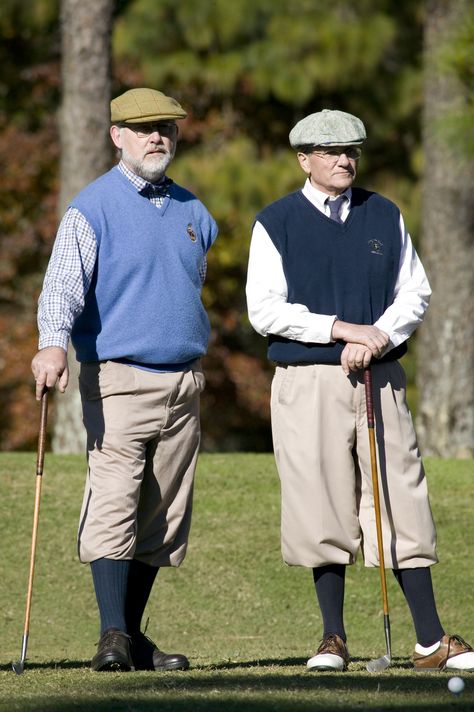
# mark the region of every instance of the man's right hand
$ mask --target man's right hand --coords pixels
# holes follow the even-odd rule
[[[59,391],[64,393],[68,383],[69,376],[67,358],[67,353],[63,348],[53,346],[44,348],[37,352],[32,361],[31,366],[36,383],[36,399],[41,400],[45,386],[50,389],[57,385]]]
[[[359,344],[368,348],[374,357],[379,358],[385,349],[389,345],[390,339],[387,333],[372,325],[359,325],[346,322],[336,319],[333,325],[332,332],[332,338],[335,340],[340,340],[344,341],[348,344]]]

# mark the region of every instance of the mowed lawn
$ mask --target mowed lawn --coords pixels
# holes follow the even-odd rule
[[[35,484],[35,453],[0,454],[0,600],[1,622],[0,675],[0,711],[13,712],[94,710],[115,712],[162,711],[170,712],[256,710],[269,711],[398,710],[417,711],[474,710],[474,675],[465,674],[466,690],[457,698],[446,689],[450,674],[422,674],[413,672],[409,663],[415,640],[407,607],[391,573],[387,572],[394,665],[382,674],[372,676],[364,670],[367,660],[385,653],[379,571],[364,568],[361,561],[347,572],[346,625],[353,660],[347,673],[306,673],[305,662],[315,652],[322,630],[310,571],[281,563],[279,540],[279,484],[271,454],[203,454],[200,459],[196,481],[194,518],[187,558],[181,568],[161,570],[146,614],[149,618],[148,634],[166,651],[186,652],[192,663],[188,672],[162,673],[93,674],[88,668],[98,637],[98,618],[89,567],[79,564],[76,551],[76,534],[85,470],[84,457],[46,454],[28,654],[24,675],[18,676],[11,671],[11,662],[19,658],[23,631]],[[441,564],[432,568],[439,609],[445,628],[474,642],[474,596],[473,549],[474,461],[426,460],[433,512],[437,523]]]

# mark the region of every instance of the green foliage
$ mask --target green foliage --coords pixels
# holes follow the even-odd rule
[[[268,402],[271,370],[264,360],[265,345],[261,337],[253,335],[247,321],[244,289],[249,241],[255,216],[263,206],[302,185],[304,177],[288,144],[289,129],[304,115],[325,107],[337,107],[362,116],[370,135],[360,168],[360,183],[382,191],[401,205],[415,241],[419,224],[419,116],[421,104],[421,75],[422,3],[401,1],[395,10],[391,2],[351,2],[340,0],[329,5],[305,0],[237,0],[231,4],[223,0],[162,0],[135,0],[117,22],[114,34],[114,54],[120,75],[122,67],[134,67],[142,82],[179,97],[190,115],[182,125],[178,156],[169,173],[192,190],[204,201],[219,222],[220,238],[211,252],[204,297],[213,324],[213,341],[205,364],[209,384],[203,400],[203,417],[206,449],[234,448],[237,435],[243,448],[256,450],[269,447]],[[237,412],[228,408],[228,402],[237,403]],[[239,353],[239,367],[232,356]],[[246,371],[247,387],[241,384]],[[223,380],[215,373],[224,370]]]
[[[448,41],[438,49],[438,59],[439,71],[451,78],[462,87],[463,101],[448,111],[443,123],[439,128],[447,143],[455,147],[463,161],[471,161],[474,154],[474,54],[473,50],[474,42],[474,9],[472,4],[463,0],[459,6],[462,20],[458,22]]]
[[[365,671],[366,660],[385,653],[379,574],[376,569],[365,569],[360,561],[347,572],[346,619],[350,650],[354,658],[347,673],[308,674],[304,668],[307,657],[313,654],[321,635],[321,624],[310,570],[282,565],[279,538],[279,485],[272,455],[201,455],[196,479],[194,517],[188,554],[181,568],[160,570],[145,616],[150,618],[148,634],[167,650],[184,651],[191,659],[191,671],[175,673],[92,674],[88,668],[98,636],[98,616],[89,567],[78,563],[75,542],[86,466],[85,457],[58,457],[47,452],[45,462],[27,660],[23,676],[16,677],[9,666],[20,654],[28,573],[34,494],[35,454],[4,454],[0,456],[0,536],[3,543],[0,607],[2,622],[2,646],[0,658],[0,711],[5,712],[84,712],[95,709],[105,712],[196,712],[249,712],[329,712],[355,710],[397,712],[418,710],[473,709],[474,688],[468,675],[464,696],[455,700],[446,689],[448,674],[420,675],[409,667],[415,639],[408,608],[392,575],[387,579],[395,665],[376,677]],[[473,504],[472,475],[473,461],[430,460],[426,463],[432,505],[438,529],[440,565],[432,568],[441,620],[448,631],[460,633],[472,642],[473,597],[465,594],[474,586],[474,570],[466,564],[472,543],[470,526]]]
[[[391,112],[397,112],[396,93],[406,45],[400,43],[400,33],[406,29],[399,27],[396,16],[380,3],[360,3],[338,2],[327,5],[310,2],[289,3],[282,0],[238,0],[230,4],[222,0],[183,0],[179,3],[169,0],[157,3],[152,0],[137,0],[117,23],[114,42],[116,56],[135,63],[142,71],[144,81],[187,97],[190,109],[199,112],[229,100],[235,111],[244,113],[250,97],[252,104],[267,102],[279,104],[285,113],[285,131],[289,130],[296,115],[307,112],[309,105],[320,106],[322,101],[350,103],[354,98],[369,87],[372,93],[383,91],[384,78],[390,78]],[[416,12],[418,4],[414,3],[411,21],[421,31]],[[274,127],[267,122],[267,139],[271,140]],[[167,32],[157,32],[155,28],[166,25]]]
[[[59,38],[57,20],[59,0],[36,0],[32,3],[27,3],[22,0],[3,0],[0,6],[0,62],[2,69],[0,80],[0,130],[7,125],[11,128],[13,124],[32,131],[37,130],[58,99],[58,82]]]
[[[425,4],[423,0],[368,0],[319,3],[309,0],[116,0],[113,40],[114,94],[138,85],[151,85],[179,98],[190,114],[180,126],[180,144],[169,174],[178,182],[196,192],[219,222],[220,236],[209,256],[208,278],[203,295],[213,326],[211,346],[205,364],[209,384],[203,399],[204,446],[211,450],[241,448],[259,450],[271,448],[268,409],[271,368],[265,358],[265,341],[253,332],[247,321],[244,289],[249,241],[254,217],[263,206],[302,185],[304,177],[288,144],[288,131],[302,116],[325,107],[350,111],[364,119],[369,136],[359,168],[358,183],[382,192],[400,205],[412,237],[418,242],[420,209],[422,76],[422,38]],[[3,448],[34,447],[35,425],[29,416],[31,394],[29,364],[36,343],[35,304],[55,232],[58,170],[59,46],[59,0],[5,0],[0,5],[0,19],[2,75],[0,79],[0,156],[2,160],[4,188],[0,201],[2,232],[0,268],[0,386],[4,403],[0,419],[0,442]],[[449,60],[462,80],[472,86],[472,21],[468,22],[452,44]],[[457,135],[473,136],[470,110],[455,120]]]

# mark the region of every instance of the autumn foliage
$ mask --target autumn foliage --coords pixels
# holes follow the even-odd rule
[[[204,364],[208,384],[202,402],[204,448],[211,450],[268,450],[271,446],[268,405],[272,366],[266,362],[264,340],[253,332],[247,320],[244,286],[251,229],[256,213],[266,204],[301,185],[304,178],[288,145],[288,131],[301,116],[325,108],[338,108],[362,115],[369,131],[367,159],[360,162],[361,183],[381,190],[401,205],[416,240],[419,208],[420,56],[423,17],[418,3],[336,2],[329,6],[304,0],[296,5],[280,0],[247,0],[203,2],[196,0],[122,0],[116,3],[113,50],[113,94],[134,86],[149,85],[176,96],[190,114],[182,124],[178,154],[169,171],[172,178],[199,195],[219,223],[220,236],[209,256],[208,276],[203,295],[212,322],[212,339]],[[57,226],[60,78],[58,0],[38,0],[34,3],[6,0],[0,7],[2,77],[0,81],[0,157],[2,188],[0,192],[0,396],[0,446],[5,450],[34,448],[37,435],[37,412],[29,363],[36,349],[36,303]]]

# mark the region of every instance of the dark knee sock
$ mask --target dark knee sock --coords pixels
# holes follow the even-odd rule
[[[116,628],[126,633],[125,608],[126,592],[130,561],[102,558],[91,562],[91,568],[96,597],[99,609],[101,626],[101,633],[110,628]]]
[[[406,598],[412,616],[418,643],[425,647],[432,645],[444,636],[444,631],[437,612],[432,583],[430,567],[421,567],[419,568],[394,570],[393,572]]]
[[[343,619],[344,595],[346,565],[332,564],[321,567],[313,568],[313,578],[315,585],[317,597],[323,620],[323,638],[330,634],[337,634],[346,642],[346,637]]]
[[[140,561],[133,559],[130,563],[127,592],[125,607],[125,616],[127,627],[127,632],[131,635],[135,635],[140,632],[143,614],[151,592],[152,587],[159,569],[159,567],[150,566]]]

